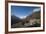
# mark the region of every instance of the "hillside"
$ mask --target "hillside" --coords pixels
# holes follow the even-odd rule
[[[22,20],[20,18],[13,15],[11,17],[11,25],[14,24],[18,23],[18,22]]]
[[[38,19],[40,19],[40,11],[33,13],[33,18]]]
[[[40,21],[40,11],[34,12],[31,15],[29,15],[25,19],[21,19],[20,18],[13,15],[11,16],[11,25],[12,25],[12,27],[14,28],[14,27],[28,27],[28,26],[34,27],[34,26],[37,26],[36,24],[38,24],[38,26],[40,26],[39,24],[41,23],[39,22]],[[35,22],[37,23],[34,25]],[[34,23],[32,24],[32,22]],[[33,25],[31,26],[31,24]],[[27,25],[29,25],[27,26]],[[39,22],[39,23],[38,22]],[[26,25],[25,25],[26,24]]]
[[[28,16],[23,20],[29,21],[31,19],[40,19],[40,11],[32,13],[33,14]]]

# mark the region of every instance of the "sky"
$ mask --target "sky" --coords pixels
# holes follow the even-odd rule
[[[26,6],[11,6],[11,15],[14,15],[20,18],[24,18],[30,14],[32,14],[33,11],[36,11],[40,10],[40,7],[34,7],[30,6],[32,7]]]

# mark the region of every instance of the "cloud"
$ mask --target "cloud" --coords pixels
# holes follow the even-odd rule
[[[28,17],[26,16],[22,16],[24,17],[19,17],[22,19]]]
[[[39,8],[37,8],[32,11],[35,12],[42,10]]]

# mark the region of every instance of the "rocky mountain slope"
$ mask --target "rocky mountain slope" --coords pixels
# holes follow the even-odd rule
[[[11,22],[12,28],[14,26],[15,27],[26,27],[24,25],[25,23],[29,24],[29,21],[33,19],[40,19],[40,11],[35,11],[37,12],[33,12],[30,16],[29,14],[25,19],[20,19],[20,18],[13,15],[11,17]],[[31,22],[30,21],[30,23],[31,23]],[[13,25],[13,24],[14,24],[15,25]]]

